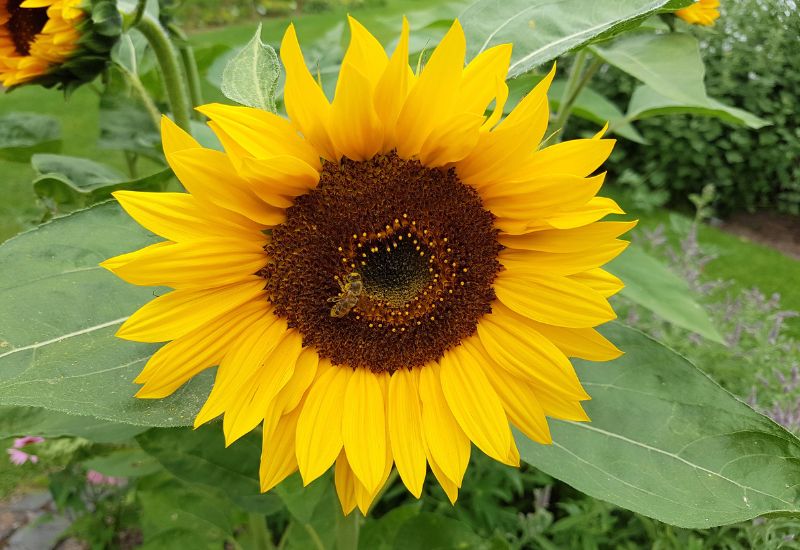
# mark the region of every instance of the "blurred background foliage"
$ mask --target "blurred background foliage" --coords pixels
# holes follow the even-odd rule
[[[759,130],[730,125],[716,118],[687,115],[676,115],[642,120],[635,124],[650,146],[623,140],[616,148],[609,165],[629,185],[649,194],[656,204],[689,207],[688,194],[700,192],[706,184],[713,184],[717,191],[714,207],[722,215],[768,207],[792,214],[800,214],[800,60],[797,54],[797,41],[800,34],[800,18],[795,0],[737,0],[723,3],[723,15],[712,29],[693,27],[692,31],[700,38],[706,69],[706,85],[710,96],[722,98],[729,104],[746,110],[771,122],[772,126]],[[610,68],[596,76],[592,84],[594,88],[620,103],[630,96],[637,82],[620,71]]]

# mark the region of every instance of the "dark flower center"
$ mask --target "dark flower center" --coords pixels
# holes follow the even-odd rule
[[[6,24],[17,53],[22,56],[27,56],[30,50],[30,46],[37,34],[41,32],[45,25],[48,19],[46,7],[38,8],[25,8],[19,7],[24,0],[8,0],[6,7],[10,17]]]
[[[305,345],[312,346],[335,364],[392,372],[403,367],[417,367],[440,358],[445,351],[473,334],[481,316],[490,312],[495,295],[491,286],[500,267],[497,256],[502,247],[498,243],[492,214],[484,209],[476,191],[460,182],[453,170],[430,169],[392,153],[361,162],[345,159],[339,164],[325,162],[318,187],[297,198],[287,212],[287,221],[273,229],[270,242],[265,248],[270,262],[261,272],[276,313],[303,335]]]

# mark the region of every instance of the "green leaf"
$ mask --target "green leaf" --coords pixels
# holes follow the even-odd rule
[[[424,512],[413,516],[400,526],[394,540],[393,549],[398,550],[405,550],[411,548],[423,548],[427,550],[441,550],[476,549],[487,548],[481,539],[467,524],[438,514]]]
[[[132,397],[138,388],[133,381],[155,349],[155,345],[127,342],[114,337],[115,331],[136,309],[163,291],[129,285],[99,267],[98,263],[110,257],[146,246],[159,240],[137,225],[114,203],[108,203],[58,219],[9,240],[0,247],[0,264],[14,268],[0,270],[0,405],[31,406],[136,425],[155,426],[190,425],[207,395],[210,384],[208,374],[195,378],[166,400],[142,400]]]
[[[414,502],[393,509],[377,519],[371,519],[362,526],[359,536],[359,550],[391,550],[398,531],[402,525],[421,512],[421,502]]]
[[[509,73],[511,77],[519,75],[556,58],[597,38],[611,36],[637,26],[646,18],[664,8],[671,9],[688,5],[692,1],[644,0],[593,0],[590,7],[584,0],[474,0],[459,17],[467,37],[468,53],[470,58],[492,46],[505,43],[514,43],[514,48]]]
[[[138,448],[123,448],[102,456],[97,456],[83,462],[83,466],[88,469],[96,471],[107,476],[130,478],[128,477],[141,477],[155,473],[163,468],[154,458]]]
[[[184,428],[151,430],[138,436],[137,441],[144,450],[155,458],[171,473],[183,481],[221,490],[234,502],[245,510],[266,515],[279,510],[282,506],[280,499],[274,494],[261,495],[258,477],[261,447],[258,434],[252,432],[226,449],[220,424],[214,424],[194,430]]]
[[[719,116],[730,122],[747,125],[753,128],[759,128],[770,123],[741,110],[728,107],[707,96],[704,82],[705,70],[696,37],[683,33],[637,34],[620,38],[609,44],[592,46],[593,51],[607,62],[635,77],[650,88],[633,95],[627,116],[628,120],[659,114],[659,109],[682,107],[704,109],[702,115]],[[655,112],[648,114],[648,109]]]
[[[33,113],[16,112],[0,116],[0,158],[21,162],[27,162],[31,155],[37,152],[57,150],[60,146],[61,134],[60,122],[55,117]]]
[[[202,549],[217,550],[226,546],[225,542],[233,537],[234,519],[224,497],[217,492],[198,485],[185,484],[165,476],[158,476],[138,483],[138,495],[142,512],[142,531],[144,538],[144,545],[140,548],[154,550],[169,550]]]
[[[0,438],[30,435],[41,436],[47,438],[68,437],[79,437],[98,443],[117,443],[125,441],[146,430],[145,427],[114,423],[90,417],[73,415],[50,411],[43,408],[3,406],[0,410]]]
[[[134,152],[162,162],[160,130],[155,127],[154,123],[140,99],[121,93],[113,93],[109,92],[102,95],[100,99],[100,137],[98,141],[98,148],[109,150],[120,150]]]
[[[36,194],[55,210],[67,211],[89,206],[109,199],[114,191],[120,190],[151,191],[163,190],[164,185],[173,177],[170,169],[164,169],[154,174],[131,180],[112,168],[88,159],[63,155],[39,154],[32,157],[32,165],[39,175],[33,183]]]
[[[619,110],[615,104],[590,88],[585,86],[578,95],[572,109],[574,115],[602,126],[607,122],[609,123],[609,132],[641,144],[647,143],[643,136],[639,133],[633,125],[625,119],[625,115]],[[550,103],[556,111],[559,107],[561,98],[566,82],[562,80],[552,82],[549,93]]]
[[[615,361],[603,364],[575,361],[580,378],[593,399],[585,404],[591,423],[551,421],[553,445],[539,445],[517,434],[521,459],[589,495],[670,524],[688,528],[704,528],[733,523],[776,512],[800,513],[800,440],[728,393],[683,357],[636,330],[613,323],[601,331],[626,353]]]
[[[649,86],[641,85],[635,89],[630,101],[626,118],[630,120],[637,120],[657,116],[680,114],[690,114],[715,117],[730,123],[744,125],[754,129],[758,129],[771,124],[771,123],[744,110],[728,106],[710,97],[706,97],[701,101],[693,104],[689,104],[666,97]]]
[[[226,97],[243,105],[261,109],[275,113],[277,110],[275,100],[277,87],[280,74],[280,64],[275,50],[269,45],[261,42],[261,33],[262,27],[260,23],[255,34],[248,44],[227,63],[222,75],[221,90]]]
[[[660,261],[647,253],[636,245],[631,245],[623,254],[606,266],[609,271],[622,279],[626,285],[621,294],[637,304],[655,313],[666,321],[696,333],[710,340],[722,344],[726,343],[703,307],[692,299],[690,290],[686,282]]]

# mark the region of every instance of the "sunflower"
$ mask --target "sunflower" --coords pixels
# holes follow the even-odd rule
[[[58,86],[70,90],[83,82],[91,81],[106,65],[109,52],[120,32],[121,19],[113,0],[0,0],[0,84],[8,88],[25,83],[35,82],[47,86]]]
[[[698,0],[689,7],[675,11],[675,15],[690,24],[694,24],[706,26],[712,26],[717,18],[720,16],[719,7],[720,3],[719,0]]]
[[[213,390],[195,420],[198,426],[220,416],[228,445],[262,423],[261,489],[267,491],[298,469],[306,485],[335,465],[335,483],[345,514],[358,506],[365,514],[395,465],[409,491],[419,498],[428,467],[454,503],[471,454],[471,444],[499,462],[517,467],[519,458],[510,423],[536,442],[551,443],[546,417],[588,421],[580,402],[589,398],[567,357],[609,361],[622,353],[593,328],[616,317],[607,300],[623,283],[600,267],[627,247],[618,237],[635,222],[603,222],[604,215],[622,212],[612,200],[596,196],[605,174],[592,175],[610,153],[615,141],[596,136],[537,149],[549,122],[547,93],[553,70],[502,120],[511,45],[487,49],[464,67],[465,36],[457,20],[417,75],[409,66],[407,22],[391,58],[365,28],[350,18],[351,37],[331,103],[308,70],[291,25],[279,50],[286,70],[285,101],[288,118],[251,108],[213,104],[201,107],[225,152],[206,149],[165,117],[161,128],[166,159],[189,193],[118,192],[115,196],[131,217],[167,240],[103,262],[105,267],[132,284],[174,287],[137,311],[119,328],[118,337],[141,342],[164,342],[136,380],[141,398],[164,398],[201,371],[218,364]]]

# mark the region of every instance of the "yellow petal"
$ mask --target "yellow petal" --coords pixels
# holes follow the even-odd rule
[[[150,247],[143,249],[129,259],[125,264],[112,268],[105,262],[101,265],[109,269],[122,279],[132,284],[154,286],[169,286],[174,288],[213,287],[226,285],[246,279],[257,272],[267,264],[267,258],[263,249],[266,239],[262,242],[223,238],[206,238],[174,244],[168,247]]]
[[[587,286],[562,276],[522,274],[516,273],[512,275],[505,271],[500,273],[494,285],[496,294],[502,303],[522,316],[545,323],[572,328],[592,327],[614,319],[616,315],[604,297]]]
[[[286,321],[271,314],[253,320],[230,347],[220,363],[210,395],[197,415],[193,424],[197,427],[227,411],[232,411],[241,405],[241,395],[249,388],[251,380],[262,367],[268,356],[283,339],[287,331]],[[267,413],[266,406],[262,412]]]
[[[181,150],[203,148],[189,133],[182,129],[175,123],[165,115],[161,116],[161,130],[162,146],[165,156]]]
[[[493,362],[501,366],[511,374],[534,383],[540,387],[577,398],[587,397],[567,357],[552,343],[545,337],[534,329],[534,325],[528,323],[526,318],[514,313],[499,303],[494,303],[493,313],[482,318],[478,325],[478,336],[483,347]]]
[[[296,330],[290,329],[268,356],[263,357],[252,375],[248,376],[245,372],[240,375],[242,381],[234,403],[226,410],[223,423],[223,429],[228,446],[253,429],[264,420],[270,403],[291,378],[298,358],[302,350],[302,337]]]
[[[306,163],[296,157],[284,156],[265,159],[242,158],[239,168],[240,175],[248,181],[251,190],[264,201],[277,208],[285,208],[293,204],[293,197],[303,194],[315,187],[319,180],[319,173]]]
[[[552,443],[552,439],[546,419],[544,411],[538,401],[535,389],[535,385],[524,379],[513,376],[492,362],[490,354],[479,344],[473,341],[472,344],[484,358],[483,368],[487,377],[500,398],[509,420],[529,438],[540,443],[547,444]]]
[[[603,245],[623,234],[635,226],[637,222],[596,222],[586,226],[569,229],[553,229],[534,232],[522,235],[500,235],[499,239],[500,243],[509,248],[559,253],[583,252]]]
[[[565,141],[537,151],[533,156],[530,163],[526,164],[525,169],[533,173],[556,173],[571,174],[581,177],[587,176],[595,171],[609,156],[617,140],[591,138],[593,139],[578,139]]]
[[[350,40],[348,48],[342,61],[342,66],[349,65],[353,66],[367,81],[370,89],[374,88],[380,79],[388,63],[388,58],[381,44],[367,29],[351,16],[347,15],[350,29]],[[340,73],[335,94],[338,95],[342,86],[347,84],[347,80],[343,81]]]
[[[405,485],[415,497],[420,498],[426,473],[426,461],[421,409],[419,383],[419,369],[408,370],[401,369],[392,374],[390,381],[387,408],[389,437],[398,472]]]
[[[108,259],[100,263],[99,265],[112,272],[119,268],[136,259],[146,251],[153,251],[162,248],[171,246],[176,243],[169,241],[161,241],[145,247],[136,251],[119,255]]]
[[[547,218],[544,221],[548,226],[560,229],[569,229],[578,227],[593,223],[610,214],[623,214],[625,213],[616,202],[609,198],[605,197],[594,197],[585,205],[572,211],[558,212]],[[549,227],[544,227],[541,229],[549,229]]]
[[[468,184],[478,188],[498,182],[518,180],[536,173],[525,169],[523,160],[528,160],[540,142],[546,130],[549,119],[547,92],[555,74],[555,64],[550,72],[512,111],[507,117],[490,132],[484,133],[473,153],[459,163],[456,168],[461,180]]]
[[[593,328],[563,328],[531,321],[539,332],[548,339],[569,357],[576,357],[593,361],[609,361],[619,357],[624,353]]]
[[[580,281],[594,289],[599,291],[594,285],[595,279],[588,276],[584,279],[579,276],[582,272],[593,270],[617,257],[630,243],[615,239],[595,248],[584,251],[568,253],[557,253],[523,250],[517,250],[509,248],[502,251],[499,256],[500,261],[510,274],[515,273],[545,273],[561,275],[572,275],[571,279]]]
[[[332,106],[330,135],[336,149],[348,158],[359,161],[371,159],[380,149],[383,142],[383,127],[373,107],[372,85],[367,77],[351,64],[342,64],[339,75],[339,84]]]
[[[357,481],[348,463],[344,450],[342,450],[339,456],[336,460],[335,469],[335,486],[344,514],[349,515],[356,506],[355,488]]]
[[[502,403],[488,381],[480,363],[482,358],[473,356],[472,350],[466,348],[463,344],[448,351],[441,360],[441,379],[442,389],[450,409],[464,432],[483,452],[501,462],[506,462],[511,439],[511,433]]]
[[[421,74],[410,91],[398,118],[396,128],[397,150],[399,155],[404,158],[410,158],[419,153],[423,143],[435,129],[450,119],[459,90],[466,48],[465,36],[457,19],[433,53]]]
[[[370,508],[375,499],[381,491],[389,476],[393,465],[393,457],[391,451],[391,447],[387,444],[384,459],[382,474],[379,482],[376,488],[372,491],[368,491],[356,476],[355,493],[356,501],[359,508],[363,515],[367,515]]]
[[[297,470],[297,461],[295,451],[296,428],[300,412],[299,408],[281,418],[274,430],[269,433],[264,429],[262,440],[262,451],[259,472],[261,492],[269,491]]]
[[[584,272],[571,275],[570,278],[588,286],[607,298],[616,294],[624,288],[624,283],[617,277],[602,269],[597,268],[588,270]]]
[[[605,172],[595,177],[589,178],[584,178],[566,174],[558,174],[536,175],[525,180],[497,184],[480,188],[480,194],[488,208],[494,212],[503,208],[533,210],[528,219],[545,214],[551,214],[554,209],[563,210],[583,206],[598,192],[604,182]]]
[[[495,99],[497,92],[496,81],[505,82],[512,51],[512,44],[502,44],[488,49],[482,52],[471,61],[464,70],[459,97],[459,109],[474,114],[483,115],[490,102]]]
[[[315,148],[320,155],[332,161],[338,160],[340,156],[333,145],[328,132],[331,114],[331,106],[323,92],[310,73],[305,63],[297,38],[294,26],[290,24],[283,38],[280,49],[280,55],[286,70],[286,81],[284,89],[284,94],[286,109],[292,122]]]
[[[221,206],[226,209],[240,214],[267,227],[279,224],[286,218],[282,209],[267,203],[256,195],[246,180],[238,176],[228,156],[224,153],[208,149],[189,149],[167,155],[167,159],[174,172],[189,192],[200,200]]]
[[[420,370],[420,396],[422,403],[422,417],[424,436],[430,454],[447,478],[451,480],[459,488],[470,457],[470,441],[461,428],[453,415],[442,391],[438,364],[433,363],[423,366]]]
[[[281,391],[280,396],[281,411],[284,415],[293,410],[297,407],[316,376],[320,360],[316,352],[313,348],[303,348],[301,353],[296,363],[293,375],[287,384]]]
[[[140,308],[121,326],[116,335],[121,338],[142,342],[161,342],[175,339],[185,335],[214,319],[256,298],[264,299],[264,279],[254,276],[242,282],[217,288],[201,289],[179,289],[160,296]]]
[[[239,106],[232,106],[215,103],[198,107],[197,110],[209,117],[212,121],[250,155],[255,158],[267,158],[279,156],[293,156],[305,162],[317,170],[321,169],[319,154],[297,132],[290,122],[279,116],[264,110]]]
[[[254,323],[256,318],[271,314],[271,308],[268,303],[258,300],[246,304],[161,347],[148,361],[141,373],[136,377],[135,382],[144,385],[135,395],[140,398],[162,398],[171,394],[184,383],[200,372],[220,362],[228,349],[246,327]]]
[[[355,474],[368,492],[374,491],[380,482],[383,471],[386,452],[386,428],[385,407],[382,390],[376,377],[370,370],[363,368],[356,368],[349,380],[343,404],[342,439],[349,463]]]
[[[579,422],[590,420],[579,401],[566,398],[544,391],[537,391],[537,399],[543,410],[548,417]]]
[[[309,392],[298,422],[297,433],[297,456],[299,469],[305,485],[322,475],[331,465],[338,455],[343,446],[342,431],[343,405],[347,386],[353,370],[345,367],[335,367],[325,371],[314,383]]]
[[[431,168],[445,165],[462,159],[474,149],[478,141],[481,127],[484,121],[484,116],[466,112],[457,114],[433,130],[422,145],[419,152],[419,158],[422,163]]]
[[[407,20],[404,16],[401,35],[397,46],[383,74],[375,86],[374,101],[375,112],[384,125],[384,138],[381,152],[387,152],[396,147],[396,133],[395,129],[398,117],[407,97],[409,91],[414,80],[414,76],[408,64],[408,51],[409,29]]]
[[[257,240],[263,239],[262,226],[235,214],[208,207],[188,193],[167,193],[124,191],[117,191],[112,194],[127,213],[143,227],[169,240],[178,242],[206,237],[221,236]]]
[[[458,491],[460,484],[457,484],[447,476],[432,457],[429,448],[427,457],[433,473],[452,505],[455,504],[458,496]]]

